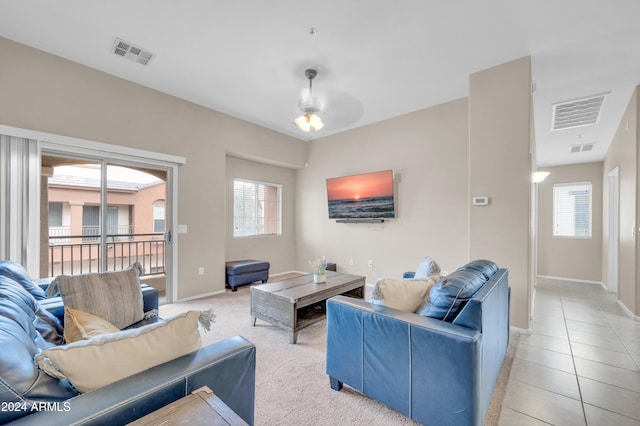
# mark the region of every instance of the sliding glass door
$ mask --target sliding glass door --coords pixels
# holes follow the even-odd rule
[[[172,302],[177,290],[177,241],[172,241],[171,228],[177,225],[177,208],[173,202],[177,196],[178,168],[187,160],[178,156],[0,125],[0,258],[21,263],[33,278],[46,278],[63,274],[75,274],[123,269],[138,261],[145,271],[141,281],[166,292],[163,301]]]
[[[164,292],[166,287],[168,256],[171,252],[166,247],[170,231],[166,229],[167,181],[168,171],[132,163],[119,163],[87,157],[71,156],[67,154],[43,151],[42,157],[41,223],[47,224],[47,232],[41,236],[41,253],[46,247],[46,269],[41,265],[41,276],[71,275],[92,272],[115,271],[125,269],[136,262],[142,265],[145,282]]]

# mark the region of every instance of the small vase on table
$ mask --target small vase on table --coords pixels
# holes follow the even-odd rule
[[[314,283],[326,283],[326,268],[327,264],[324,255],[322,258],[318,258],[314,260],[309,262],[312,267]]]
[[[326,273],[317,272],[313,274],[314,282],[317,283],[325,283],[326,281]]]

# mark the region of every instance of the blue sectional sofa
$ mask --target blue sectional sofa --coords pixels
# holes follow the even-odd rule
[[[206,385],[235,412],[249,424],[254,423],[256,348],[252,343],[239,336],[224,340],[86,393],[78,393],[68,381],[55,378],[42,371],[34,361],[34,357],[42,351],[63,343],[61,322],[57,316],[61,316],[61,298],[46,298],[45,293],[28,276],[24,268],[12,262],[0,261],[0,382],[0,424],[51,425],[89,424],[100,425],[125,424],[144,416]],[[143,291],[145,310],[157,308],[157,292],[149,287]]]
[[[451,311],[433,306],[423,306],[417,310],[429,314],[447,312],[446,320],[403,311],[342,296],[333,297],[327,301],[327,348],[326,369],[332,389],[340,390],[344,384],[423,424],[440,426],[483,425],[496,383],[508,346],[510,292],[507,269],[498,269],[494,262],[474,261],[444,278],[433,286],[429,297],[457,305]],[[449,291],[448,298],[441,295]],[[464,292],[471,292],[467,298]]]

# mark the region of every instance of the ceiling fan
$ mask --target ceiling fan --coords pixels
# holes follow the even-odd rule
[[[293,121],[303,132],[314,132],[319,130],[325,125],[318,114],[323,109],[318,100],[319,99],[313,97],[312,88],[312,81],[317,75],[317,70],[313,69],[305,69],[305,75],[309,81],[309,92],[307,97],[299,100],[299,110],[303,113]]]

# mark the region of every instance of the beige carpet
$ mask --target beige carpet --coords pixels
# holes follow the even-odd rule
[[[228,291],[224,294],[188,302],[161,306],[160,315],[165,318],[180,312],[193,309],[200,310],[213,307],[217,318],[209,333],[201,332],[204,345],[239,334],[254,343],[257,349],[255,412],[255,425],[260,426],[291,425],[365,425],[369,426],[408,425],[418,425],[414,421],[359,393],[346,386],[339,393],[330,389],[328,377],[325,372],[326,321],[321,321],[299,332],[296,345],[289,344],[289,334],[258,319],[256,327],[251,327],[250,306],[250,291],[248,286],[242,286],[235,292]],[[497,425],[501,406],[512,360],[513,350],[509,350],[511,358],[505,362],[485,425]],[[518,342],[512,337],[510,348]]]

